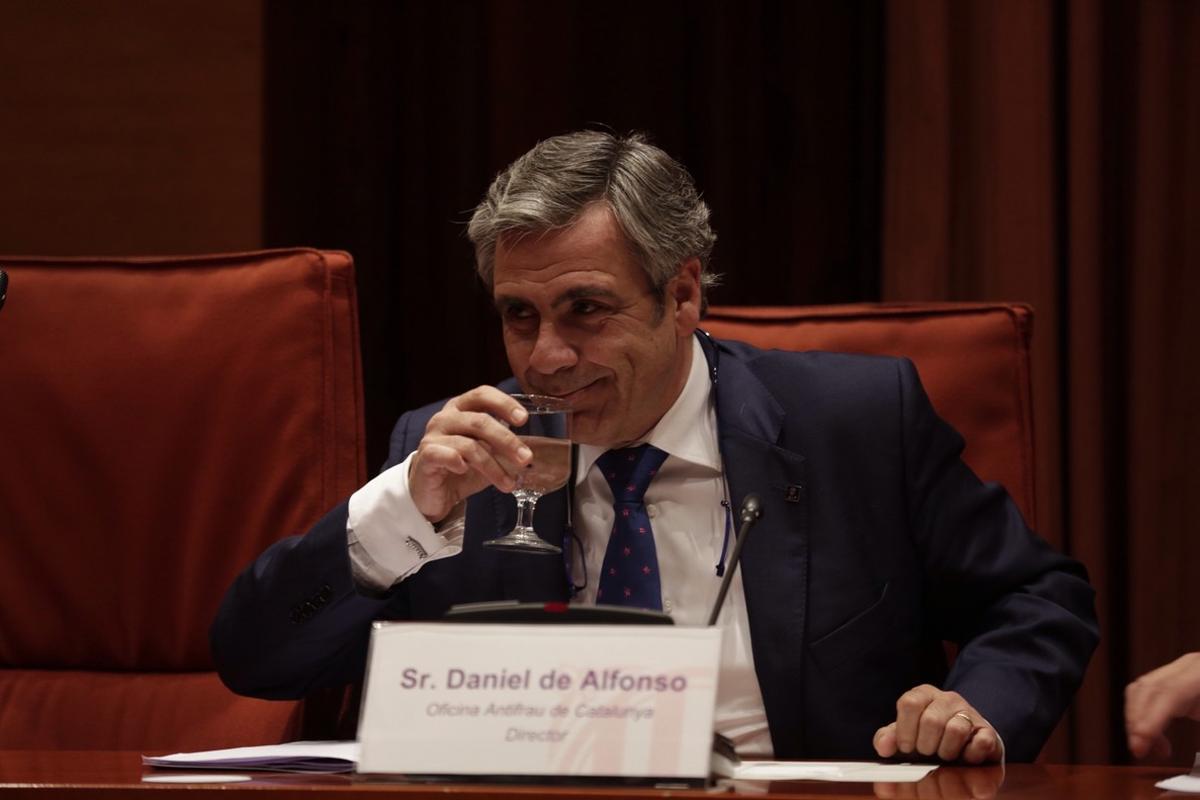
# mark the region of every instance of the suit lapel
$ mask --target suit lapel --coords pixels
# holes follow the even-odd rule
[[[777,445],[785,416],[780,406],[748,367],[726,350],[723,361],[715,358],[718,345],[700,338],[710,362],[719,364],[715,385],[718,425],[722,460],[735,513],[748,493],[757,493],[764,512],[745,542],[741,563],[755,665],[776,753],[796,753],[803,749],[803,685],[809,553],[808,506],[805,457]]]

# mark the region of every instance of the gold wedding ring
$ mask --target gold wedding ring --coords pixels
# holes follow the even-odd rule
[[[973,730],[975,727],[975,722],[966,712],[960,711],[952,715],[951,719],[956,717],[960,717],[964,719],[971,727]]]

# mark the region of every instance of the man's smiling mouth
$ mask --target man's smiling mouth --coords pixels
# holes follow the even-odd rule
[[[570,401],[576,400],[582,396],[589,390],[600,383],[603,378],[596,378],[581,386],[567,391],[563,391],[563,387],[539,387],[539,391],[552,396],[561,398]]]

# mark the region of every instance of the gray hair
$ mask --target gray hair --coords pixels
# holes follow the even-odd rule
[[[709,263],[716,236],[709,223],[710,212],[685,168],[638,132],[623,137],[596,131],[580,131],[543,140],[497,175],[469,222],[468,236],[475,248],[477,272],[486,285],[492,287],[496,244],[500,237],[510,233],[524,234],[564,228],[572,224],[585,208],[596,201],[607,203],[661,301],[665,286],[686,259],[698,258],[701,265],[701,311],[707,308],[706,289],[718,283],[719,275],[709,272]]]

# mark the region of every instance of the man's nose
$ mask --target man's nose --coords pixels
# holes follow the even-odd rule
[[[531,353],[529,363],[532,368],[543,374],[552,374],[560,370],[574,366],[577,361],[577,355],[572,345],[563,338],[552,322],[543,322],[539,328],[538,335]]]

